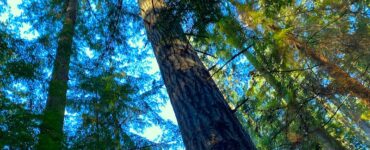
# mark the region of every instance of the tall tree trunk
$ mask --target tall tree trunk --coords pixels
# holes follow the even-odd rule
[[[41,127],[40,128],[41,132],[39,138],[38,149],[62,149],[63,133],[63,126],[66,101],[67,84],[68,80],[70,58],[72,51],[72,41],[74,33],[74,29],[77,15],[77,10],[78,4],[77,0],[69,0],[67,5],[66,16],[64,22],[63,27],[58,39],[58,45],[57,52],[52,74],[52,78],[49,85],[48,95],[46,107],[44,111]]]
[[[144,20],[148,38],[151,42],[163,78],[170,98],[186,148],[195,150],[210,149],[223,149],[234,150],[255,149],[254,145],[247,132],[243,131],[241,124],[234,115],[207,70],[186,38],[177,17],[171,15],[163,0],[139,0],[142,16]]]

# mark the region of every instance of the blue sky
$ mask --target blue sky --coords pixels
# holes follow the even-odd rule
[[[130,46],[143,49],[150,50],[152,57],[147,60],[151,63],[150,66],[151,67],[148,71],[149,75],[150,74],[158,76],[155,78],[159,79],[160,77],[158,73],[159,69],[155,59],[154,55],[151,50],[151,49],[145,47],[145,45],[143,41],[143,39],[137,40],[133,39],[129,39],[129,42]],[[9,0],[7,1],[10,7],[10,10],[0,15],[0,21],[3,22],[12,17],[17,17],[21,15],[22,15],[23,11],[22,10],[18,8],[18,5],[22,3],[22,0]],[[12,29],[17,28],[19,29],[21,38],[30,40],[38,37],[39,35],[36,31],[32,31],[31,28],[30,24],[24,23],[23,23],[21,27],[11,26]],[[155,139],[161,135],[161,129],[157,126],[153,126],[145,129],[143,133],[139,133],[139,132],[133,129],[129,129],[133,132],[143,136],[150,140],[155,141]],[[160,116],[165,119],[168,119],[177,124],[177,123],[171,104],[170,105],[169,99],[164,100],[166,101],[165,105],[160,108],[161,109]],[[85,51],[86,55],[90,57],[90,58],[94,56],[94,52],[92,51],[88,48],[86,48]],[[74,114],[72,114],[67,111],[66,110],[66,115],[69,116],[77,116]],[[157,100],[160,101],[164,101],[162,100]],[[161,90],[165,90],[164,88]],[[165,92],[166,94],[166,91],[162,91]]]

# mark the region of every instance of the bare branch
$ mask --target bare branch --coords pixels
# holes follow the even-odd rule
[[[303,71],[312,69],[317,67],[321,65],[316,65],[311,67],[305,68],[299,68],[295,69],[283,70],[276,70],[266,71],[269,73],[287,73],[299,71]]]
[[[249,98],[247,98],[245,99],[235,107],[232,111],[232,113],[234,113],[243,105],[248,101],[249,101]]]
[[[211,77],[215,74],[219,72],[219,71],[223,69],[223,67],[224,67],[229,63],[240,55],[249,50],[250,47],[251,49],[252,45],[249,46],[235,55],[224,64],[217,70],[211,75]],[[216,65],[213,66],[207,70],[209,71],[216,67]]]
[[[201,53],[208,56],[215,58],[217,58],[217,57],[213,55],[206,52],[205,52],[198,50],[194,49],[195,52]]]

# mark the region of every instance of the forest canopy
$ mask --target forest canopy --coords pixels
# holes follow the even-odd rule
[[[197,0],[0,0],[0,149],[119,149],[130,150],[153,149],[213,149],[218,150],[267,149],[370,149],[370,6],[367,0]]]

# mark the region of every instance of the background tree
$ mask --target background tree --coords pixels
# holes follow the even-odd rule
[[[52,78],[49,85],[48,98],[46,103],[46,107],[43,113],[43,117],[42,122],[40,129],[39,142],[37,147],[41,149],[45,149],[49,148],[56,149],[62,149],[63,133],[63,128],[65,109],[67,98],[67,83],[69,79],[69,69],[70,59],[72,52],[72,44],[77,16],[78,8],[78,0],[69,0],[68,3],[65,3],[66,12],[65,17],[63,23],[63,27],[58,38],[58,46],[54,63],[52,74]]]

